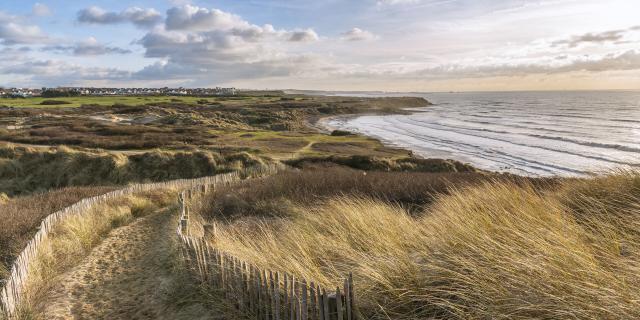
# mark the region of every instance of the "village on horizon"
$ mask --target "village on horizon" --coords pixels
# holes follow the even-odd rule
[[[189,96],[233,96],[237,94],[237,88],[225,88],[221,87],[209,88],[171,88],[167,87],[161,88],[106,88],[84,87],[63,87],[49,88],[45,87],[36,89],[32,88],[0,88],[0,98],[18,98],[41,97],[83,96],[129,96],[152,95]]]

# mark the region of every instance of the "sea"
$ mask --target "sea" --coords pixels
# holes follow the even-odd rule
[[[425,108],[411,109],[412,113],[404,115],[366,115],[354,117],[331,118],[324,121],[327,127],[352,131],[377,138],[387,144],[412,150],[415,154],[428,158],[442,158],[458,160],[486,170],[532,176],[586,176],[618,170],[638,169],[640,165],[640,91],[581,91],[577,92],[495,92],[439,93],[383,93],[379,92],[361,93],[331,93],[335,95],[386,96],[413,96],[422,97],[434,104]]]

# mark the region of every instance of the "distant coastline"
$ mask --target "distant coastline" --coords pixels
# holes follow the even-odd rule
[[[324,118],[318,123],[327,130],[345,130],[375,138],[388,146],[410,150],[415,154],[427,158],[451,159],[470,164],[483,170],[533,176],[589,176],[618,169],[640,168],[640,115],[637,110],[640,92],[632,91],[584,91],[580,92],[530,92],[438,94],[426,94],[422,97],[432,102],[433,106],[408,115],[391,115],[369,114]]]

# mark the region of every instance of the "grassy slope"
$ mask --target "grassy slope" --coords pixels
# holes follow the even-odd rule
[[[640,318],[640,232],[640,174],[621,174],[589,180],[533,181],[534,185],[521,181],[477,182],[440,193],[435,201],[429,200],[441,187],[425,188],[425,177],[416,176],[407,182],[379,177],[373,180],[387,181],[381,197],[375,183],[351,182],[322,173],[318,179],[325,182],[298,192],[292,178],[276,179],[261,187],[234,193],[238,199],[200,209],[217,217],[218,233],[213,241],[220,247],[258,265],[317,280],[328,286],[338,286],[340,277],[350,271],[355,273],[360,308],[367,318],[392,319],[436,318],[475,319]],[[276,203],[288,203],[278,215],[259,214],[268,211],[279,192],[284,197]],[[415,190],[427,193],[422,209],[406,211],[407,203],[421,203]],[[308,191],[329,196],[314,199],[304,194]],[[252,212],[251,216],[239,214],[221,217],[225,213]],[[218,200],[229,196],[215,193]],[[323,185],[336,186],[334,192]],[[355,194],[349,191],[349,184],[356,190]]]
[[[31,192],[71,186],[120,185],[131,183],[162,181],[185,178],[193,178],[213,175],[238,169],[247,166],[259,165],[263,161],[246,153],[231,153],[222,155],[218,153],[207,151],[175,152],[152,151],[143,153],[125,154],[96,151],[78,150],[63,147],[46,150],[10,146],[0,146],[0,191],[9,195],[26,194]]]

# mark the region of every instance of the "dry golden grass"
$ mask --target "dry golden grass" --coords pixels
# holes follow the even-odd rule
[[[166,191],[145,192],[112,200],[107,203],[95,206],[85,214],[68,219],[55,229],[51,236],[44,242],[38,255],[31,267],[23,301],[20,306],[19,314],[21,319],[40,319],[39,312],[43,308],[42,304],[49,291],[56,284],[57,280],[64,272],[78,263],[113,229],[129,223],[134,219],[148,214],[160,208],[168,205],[174,201],[174,190],[164,190]]]
[[[50,214],[73,204],[84,198],[106,193],[114,189],[109,187],[70,187],[33,195],[15,198],[4,203],[0,199],[0,244],[0,279],[4,279],[7,275],[7,271],[10,267],[16,257],[23,249],[36,232],[38,227],[43,219]]]
[[[397,205],[368,197],[337,196],[317,204],[294,204],[288,216],[251,216],[226,222],[218,221],[218,233],[212,240],[224,250],[266,268],[290,272],[297,276],[316,280],[328,287],[336,286],[348,271],[354,272],[359,307],[365,318],[382,319],[638,319],[640,315],[640,173],[621,173],[606,177],[584,180],[566,180],[561,185],[546,189],[534,187],[525,183],[487,182],[454,190],[449,194],[442,195],[419,216],[412,215]]]

